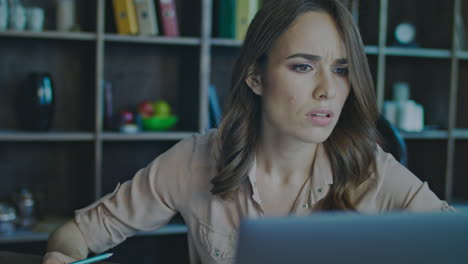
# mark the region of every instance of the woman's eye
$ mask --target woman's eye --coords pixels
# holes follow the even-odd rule
[[[344,67],[340,67],[338,68],[334,68],[333,71],[334,72],[338,74],[339,75],[347,76],[348,74],[348,69]]]
[[[293,65],[293,67],[292,67],[295,71],[300,72],[302,73],[307,72],[313,69],[310,65],[306,64],[299,64],[297,65]]]

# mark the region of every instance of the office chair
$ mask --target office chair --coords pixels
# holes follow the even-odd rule
[[[380,134],[382,142],[379,144],[383,150],[392,154],[395,158],[397,160],[403,165],[407,167],[408,160],[408,156],[407,149],[405,142],[401,134],[397,128],[392,124],[382,115],[380,115],[376,123],[376,127]]]

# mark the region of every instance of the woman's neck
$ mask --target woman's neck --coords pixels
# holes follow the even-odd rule
[[[286,137],[283,135],[278,133],[274,133],[272,129],[267,132],[263,131],[258,145],[256,151],[256,155],[257,169],[262,171],[265,174],[277,178],[283,182],[288,182],[294,179],[287,179],[296,176],[301,178],[305,175],[309,175],[312,168],[317,146],[317,144],[305,142],[299,140],[291,137]]]

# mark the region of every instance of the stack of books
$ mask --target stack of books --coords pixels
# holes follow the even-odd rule
[[[179,36],[179,28],[176,9],[175,0],[117,0],[113,0],[113,7],[115,20],[118,34],[131,35],[159,35],[160,30],[158,23],[158,17],[161,24],[161,30],[163,36],[175,37]]]
[[[218,37],[231,39],[244,40],[248,27],[258,10],[260,5],[259,0],[219,0],[218,11]]]

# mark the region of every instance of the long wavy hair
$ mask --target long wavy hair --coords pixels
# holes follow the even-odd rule
[[[351,90],[336,126],[329,137],[323,144],[331,163],[334,182],[325,198],[320,201],[318,206],[323,210],[356,210],[349,194],[375,172],[375,156],[378,137],[375,124],[378,114],[373,83],[360,34],[349,11],[337,0],[270,0],[259,10],[248,29],[247,34],[234,68],[231,83],[231,92],[226,112],[219,128],[213,151],[217,162],[217,174],[212,180],[212,194],[227,197],[235,192],[248,178],[248,174],[253,165],[256,147],[261,129],[261,97],[252,92],[245,81],[249,73],[249,67],[256,64],[263,68],[269,52],[278,37],[288,29],[298,16],[307,12],[325,12],[333,18],[345,44],[348,56],[349,78]]]

